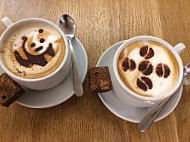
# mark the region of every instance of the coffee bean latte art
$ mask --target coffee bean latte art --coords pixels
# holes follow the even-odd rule
[[[52,27],[47,25],[43,25],[40,23],[30,23],[32,24],[27,24],[22,27],[18,27],[12,31],[12,35],[9,35],[5,41],[3,41],[4,43],[3,42],[4,47],[1,48],[1,52],[3,56],[3,60],[6,67],[13,73],[18,76],[31,79],[40,78],[48,75],[55,71],[60,65],[64,59],[65,53],[66,48],[65,43],[60,33],[57,31]]]
[[[130,89],[138,94],[142,96],[152,97],[157,96],[155,97],[163,96],[174,87],[177,82],[179,75],[179,67],[176,59],[169,49],[167,48],[163,45],[157,42],[153,41],[136,41],[124,48],[119,57],[117,67],[119,75],[124,84]]]

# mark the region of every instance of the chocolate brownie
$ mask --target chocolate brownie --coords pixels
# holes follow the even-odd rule
[[[110,78],[109,68],[105,66],[103,67],[92,67],[89,72],[90,86],[90,88],[93,93],[102,92],[108,91],[112,89],[111,76]]]
[[[2,106],[6,106],[7,107],[11,104],[19,97],[24,93],[24,89],[20,87],[20,85],[14,81],[5,73],[3,73],[0,77],[0,103]]]

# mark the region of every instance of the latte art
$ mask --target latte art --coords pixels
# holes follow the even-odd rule
[[[174,87],[178,79],[179,73],[179,69],[178,64],[174,56],[171,52],[171,51],[161,44],[154,41],[136,41],[124,48],[119,57],[117,67],[119,75],[124,84],[133,91],[139,94],[139,95],[152,97],[155,96],[157,97],[162,95]]]
[[[3,55],[3,59],[6,66],[10,71],[19,76],[26,78],[38,78],[43,77],[53,72],[59,67],[63,60],[65,55],[65,44],[63,39],[59,32],[57,31],[53,28],[47,25],[44,25],[35,23],[35,24],[26,25],[28,26],[18,27],[13,33],[13,35],[10,35],[8,40],[4,43],[5,47],[2,48]]]
[[[52,57],[56,55],[55,54],[54,50],[52,46],[52,42],[51,44],[50,42],[46,50],[38,55],[33,55],[27,51],[25,45],[26,47],[26,43],[28,39],[27,37],[23,36],[22,38],[23,42],[22,47],[21,47],[24,53],[27,57],[27,59],[24,59],[16,49],[14,52],[14,54],[17,61],[18,63],[19,61],[20,65],[27,67],[32,67],[32,65],[36,64],[40,66],[44,66],[48,63],[47,60],[46,60],[44,55],[46,54],[52,56]],[[41,46],[33,50],[37,53],[41,51],[41,50],[45,47]],[[35,43],[30,44],[32,45]]]

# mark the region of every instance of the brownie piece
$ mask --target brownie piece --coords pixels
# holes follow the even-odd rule
[[[92,67],[89,72],[90,88],[90,89],[93,93],[102,92],[108,91],[112,89],[111,76],[110,78],[109,68],[105,66],[103,67]]]
[[[0,103],[2,106],[6,106],[7,107],[11,104],[19,97],[24,93],[24,89],[20,87],[20,85],[14,81],[5,73],[3,73],[0,77]]]

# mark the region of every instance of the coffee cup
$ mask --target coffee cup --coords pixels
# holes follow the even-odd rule
[[[183,83],[184,74],[183,69],[183,64],[179,55],[185,48],[185,46],[182,42],[173,47],[167,42],[159,38],[151,36],[137,36],[125,41],[117,50],[114,56],[113,62],[111,70],[111,77],[113,86],[113,90],[118,98],[124,102],[131,105],[138,107],[149,107],[157,104],[170,97],[180,88]]]
[[[45,19],[37,18],[28,18],[20,20],[14,23],[7,17],[3,17],[2,21],[7,28],[1,36],[0,41],[0,65],[3,70],[15,81],[21,85],[29,89],[37,90],[41,90],[48,89],[54,87],[59,84],[65,79],[68,74],[70,67],[71,63],[71,59],[68,41],[67,40],[62,30],[55,24]]]

